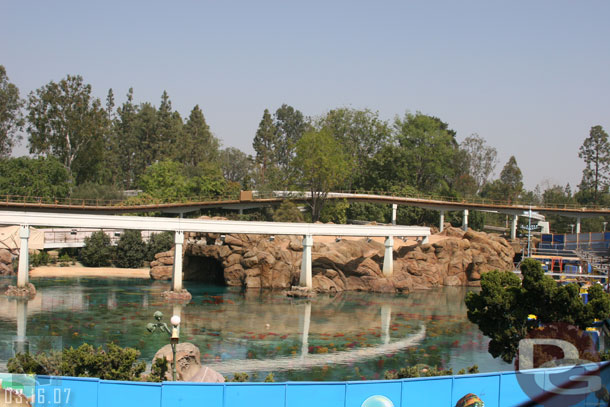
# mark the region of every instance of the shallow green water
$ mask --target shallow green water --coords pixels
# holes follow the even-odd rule
[[[363,293],[344,293],[332,296],[321,295],[310,301],[290,299],[277,292],[244,292],[221,287],[189,283],[185,286],[193,295],[192,301],[180,309],[162,301],[160,293],[169,288],[169,283],[127,279],[76,279],[33,279],[38,291],[35,299],[27,303],[27,324],[20,323],[20,329],[25,329],[32,350],[38,345],[77,346],[85,342],[98,345],[111,341],[140,349],[142,358],[149,362],[156,351],[167,342],[167,336],[147,333],[146,324],[153,321],[153,313],[159,309],[165,314],[167,323],[174,312],[182,314],[181,341],[193,342],[201,349],[202,361],[226,375],[247,371],[261,381],[270,370],[277,380],[350,380],[382,378],[385,370],[398,368],[417,363],[450,367],[455,371],[476,363],[482,372],[512,369],[510,365],[494,359],[487,352],[487,340],[467,318],[463,301],[467,288],[448,287],[402,295],[386,295]],[[0,362],[3,366],[14,351],[18,327],[19,303],[0,296]],[[0,285],[7,285],[11,279],[2,279]],[[421,340],[414,340],[416,335],[424,336]]]

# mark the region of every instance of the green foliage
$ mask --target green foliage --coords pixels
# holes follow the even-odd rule
[[[110,237],[102,231],[94,231],[90,237],[85,237],[84,242],[84,247],[80,250],[79,259],[85,266],[92,267],[103,267],[108,266],[111,264],[113,256],[113,250]]]
[[[0,194],[5,195],[57,198],[63,198],[68,196],[70,189],[70,176],[62,164],[56,159],[52,157],[44,158],[37,158],[21,157],[17,158],[0,159],[0,173],[3,175],[0,178]]]
[[[103,134],[108,125],[105,112],[99,99],[92,96],[92,86],[84,83],[82,76],[68,76],[57,83],[52,81],[30,94],[28,104],[28,126],[30,153],[53,156],[59,159],[78,184],[83,182],[96,180],[97,174],[103,164]]]
[[[521,265],[523,281],[511,272],[492,271],[481,276],[481,293],[468,292],[465,300],[468,310],[468,317],[471,322],[475,323],[484,334],[490,338],[489,351],[493,357],[500,357],[507,362],[511,362],[517,351],[518,343],[536,323],[544,324],[562,322],[574,325],[583,330],[592,323],[594,319],[605,319],[610,317],[610,296],[597,284],[589,288],[589,302],[585,305],[579,294],[578,284],[559,285],[551,277],[544,274],[540,263],[532,259],[525,259]],[[527,321],[529,313],[537,316],[537,322]]]
[[[142,267],[144,259],[147,257],[147,248],[141,237],[141,232],[136,230],[125,230],[122,234],[117,244],[116,249],[115,266],[122,268],[137,268]]]
[[[591,127],[589,137],[583,143],[579,150],[579,156],[585,163],[582,180],[579,186],[580,190],[592,193],[591,203],[598,204],[598,198],[601,192],[607,192],[610,180],[610,143],[608,139],[608,135],[600,125]]]
[[[203,113],[197,104],[192,110],[188,119],[182,130],[177,153],[177,158],[180,162],[192,167],[197,167],[201,162],[210,163],[217,162],[218,158],[220,143],[217,138],[213,136],[205,120]]]
[[[295,165],[299,172],[299,184],[310,192],[312,197],[312,220],[316,222],[319,218],[328,193],[333,189],[338,187],[348,177],[350,166],[341,146],[333,137],[328,129],[305,133],[297,143]]]
[[[225,179],[230,182],[234,182],[240,185],[242,189],[246,190],[251,188],[252,184],[253,170],[253,158],[235,147],[229,147],[220,151],[220,165],[222,173]]]
[[[494,170],[497,162],[497,152],[495,148],[486,145],[485,140],[477,134],[472,134],[463,141],[460,145],[460,149],[464,151],[468,170],[468,175],[474,184],[473,191],[475,193],[480,191],[488,181]],[[465,177],[461,180],[464,182],[468,177]]]
[[[155,233],[151,235],[147,244],[147,254],[146,261],[153,261],[155,254],[168,251],[173,247],[174,243],[174,235],[170,232],[164,232],[160,233]]]
[[[76,349],[71,347],[64,349],[61,353],[53,352],[34,355],[28,354],[18,354],[7,362],[7,367],[10,373],[45,374],[79,377],[94,377],[107,380],[114,380],[135,381],[139,379],[146,366],[145,362],[137,362],[140,352],[132,348],[122,348],[112,343],[108,343],[105,350],[102,346],[96,348],[85,343]]]
[[[297,206],[292,201],[286,200],[273,212],[273,221],[278,222],[304,222],[304,218],[303,215]]]
[[[72,191],[70,197],[75,200],[81,199],[88,200],[99,200],[100,204],[104,204],[104,201],[121,201],[123,198],[123,193],[115,185],[107,185],[89,182],[86,182],[75,187]]]
[[[405,367],[398,370],[389,370],[384,373],[384,378],[387,380],[391,380],[408,378],[423,377],[448,376],[453,375],[453,371],[451,368],[447,369],[439,368],[435,366],[431,367],[419,363],[418,365]],[[479,369],[477,365],[474,365],[467,368],[467,372],[465,369],[461,369],[458,373],[458,375],[479,373]]]
[[[379,204],[363,202],[352,202],[346,212],[347,218],[351,220],[357,220],[382,223],[391,223],[391,206],[386,204]]]
[[[45,251],[43,250],[39,252],[31,255],[30,254],[29,261],[30,267],[37,267],[46,265],[50,263],[51,259],[50,260],[50,255]]]
[[[167,358],[163,356],[164,357],[155,359],[151,367],[151,372],[147,379],[148,381],[153,382],[161,382],[165,380],[166,374],[169,369]]]
[[[15,143],[20,140],[19,130],[21,130],[24,123],[23,116],[21,110],[24,103],[20,97],[18,88],[10,82],[6,73],[4,66],[0,65],[0,157],[8,157]]]
[[[270,176],[269,172],[275,171],[276,169],[277,158],[275,150],[277,135],[277,130],[272,120],[269,110],[265,108],[264,113],[253,141],[253,147],[256,153],[255,161],[260,169],[260,183],[264,185]]]
[[[274,373],[270,373],[265,377],[264,382],[275,382],[275,380],[273,374]]]
[[[225,378],[227,382],[247,382],[249,378],[249,375],[246,373],[234,373],[233,377],[234,378],[230,379]]]
[[[324,206],[320,215],[320,221],[326,223],[330,222],[338,224],[347,224],[347,211],[350,205],[346,200],[334,200],[329,202]]]

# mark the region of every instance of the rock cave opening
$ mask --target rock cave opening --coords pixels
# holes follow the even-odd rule
[[[184,279],[190,281],[197,281],[202,283],[222,286],[226,286],[223,267],[220,261],[212,257],[196,256],[188,256],[185,263],[184,270]]]

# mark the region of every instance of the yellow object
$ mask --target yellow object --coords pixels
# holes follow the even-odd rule
[[[528,317],[529,320],[537,320],[537,316],[533,314],[529,314]]]

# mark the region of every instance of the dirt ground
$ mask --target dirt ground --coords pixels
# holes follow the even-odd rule
[[[61,267],[42,266],[30,270],[30,277],[114,277],[137,278],[150,279],[150,268],[130,269],[103,267],[98,268],[77,266]]]

